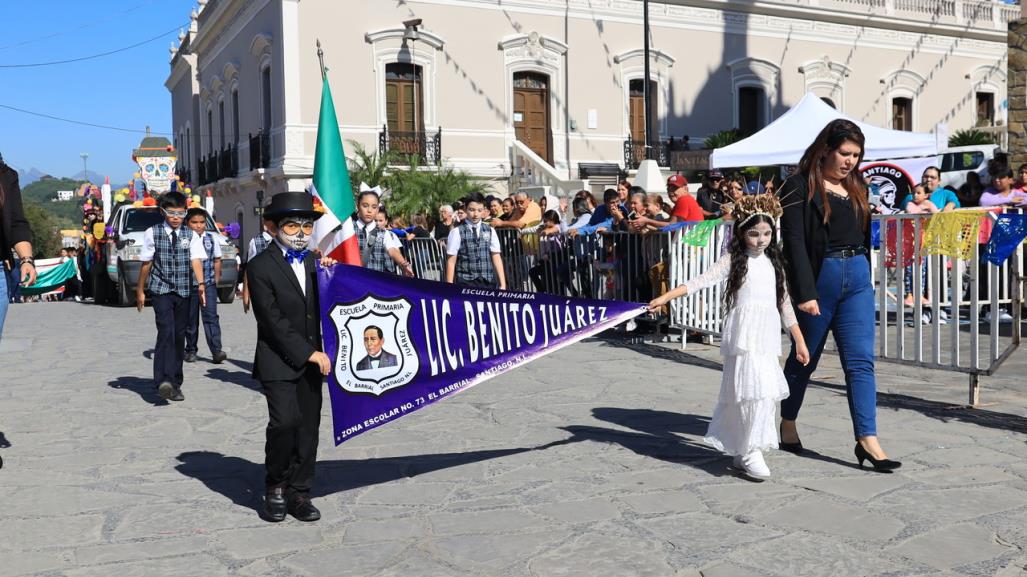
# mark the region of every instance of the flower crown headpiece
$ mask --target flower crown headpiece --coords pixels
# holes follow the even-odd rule
[[[776,222],[781,216],[783,212],[780,202],[776,195],[768,193],[753,195],[747,195],[742,197],[735,202],[732,212],[739,227],[743,225],[749,220],[760,215],[764,215],[769,217]]]

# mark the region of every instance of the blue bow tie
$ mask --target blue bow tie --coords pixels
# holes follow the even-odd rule
[[[286,254],[287,261],[291,264],[298,262],[303,262],[304,258],[311,252],[307,249],[299,250],[291,249],[287,249]]]

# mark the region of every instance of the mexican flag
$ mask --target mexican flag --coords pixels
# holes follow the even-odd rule
[[[329,84],[326,76],[323,83],[313,174],[313,184],[310,191],[326,209],[325,214],[315,222],[313,241],[323,254],[345,264],[361,265],[359,246],[352,220],[350,216],[355,210],[349,174]]]

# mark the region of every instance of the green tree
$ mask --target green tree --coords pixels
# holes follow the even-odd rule
[[[445,166],[427,168],[419,167],[415,157],[406,168],[391,174],[389,183],[390,195],[386,202],[390,214],[409,217],[415,214],[425,214],[431,220],[440,205],[452,203],[472,193],[486,194],[489,189],[486,183],[476,180],[468,173]]]
[[[349,172],[354,198],[358,195],[361,181],[372,187],[380,185],[384,188],[390,188],[390,176],[388,172],[389,166],[397,163],[398,155],[393,151],[386,151],[383,155],[376,152],[368,152],[361,143],[351,140],[349,142],[356,157],[350,160]]]
[[[738,129],[730,129],[728,130],[724,130],[707,137],[704,142],[704,148],[709,149],[715,149],[727,146],[744,138]]]
[[[42,205],[31,201],[24,201],[24,211],[33,234],[33,253],[36,258],[50,258],[59,256],[62,243],[58,222]]]
[[[975,129],[966,129],[962,130],[958,130],[948,138],[948,147],[995,144],[995,139],[993,135],[989,133]]]

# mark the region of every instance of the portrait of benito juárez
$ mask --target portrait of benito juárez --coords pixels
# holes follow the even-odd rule
[[[382,349],[385,345],[384,334],[381,328],[375,325],[369,325],[364,329],[363,336],[363,341],[367,355],[358,362],[354,369],[357,371],[363,371],[397,366],[398,362],[397,356]]]

